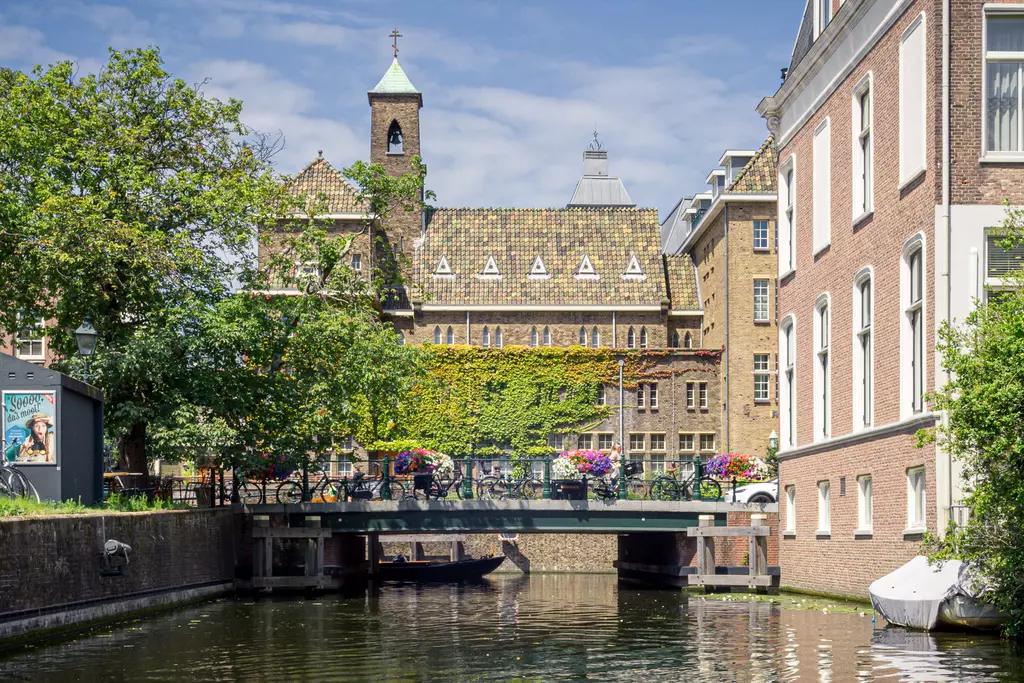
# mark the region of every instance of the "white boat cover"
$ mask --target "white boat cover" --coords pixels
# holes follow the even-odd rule
[[[917,556],[905,565],[872,583],[868,591],[874,608],[890,623],[917,629],[931,630],[938,624],[940,606],[949,597],[960,592],[959,587],[961,579],[961,561],[950,560],[929,565],[926,556]]]

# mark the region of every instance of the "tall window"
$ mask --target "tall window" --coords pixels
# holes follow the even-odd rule
[[[600,334],[598,329],[596,326],[592,328],[591,335],[591,344],[592,348],[598,348],[600,345]]]
[[[830,481],[822,481],[818,483],[818,526],[817,533],[829,534],[831,530],[830,503]]]
[[[606,405],[606,395],[605,386],[603,385],[599,385],[596,392],[595,405]]]
[[[814,418],[815,440],[828,438],[830,434],[830,323],[830,309],[827,297],[823,297],[816,306],[814,326],[815,344],[814,403]]]
[[[357,253],[353,253],[351,260],[351,266],[353,270],[357,271],[361,271],[361,254]]]
[[[753,290],[753,300],[754,322],[765,322],[769,321],[769,279],[755,279],[753,282],[754,286]]]
[[[791,485],[786,487],[786,502],[785,525],[785,532],[796,532],[796,495],[795,486]]]
[[[680,348],[680,336],[678,330],[674,330],[672,334],[671,341],[671,348]]]
[[[869,73],[854,91],[853,120],[854,142],[853,199],[853,218],[855,219],[871,211],[873,207],[873,146],[872,123],[873,123],[871,78]]]
[[[788,164],[783,167],[780,176],[780,191],[781,205],[780,217],[784,230],[784,237],[781,245],[777,244],[779,251],[779,263],[780,273],[785,273],[795,269],[795,158],[791,157]]]
[[[863,475],[858,477],[858,530],[869,531],[872,529],[873,521],[873,502],[872,479],[870,475]]]
[[[694,409],[696,406],[696,386],[694,382],[686,382],[686,405],[688,409]]]
[[[645,393],[643,384],[639,384],[636,391],[636,400],[638,409],[643,410],[645,407]]]
[[[856,283],[854,297],[854,324],[855,336],[854,347],[853,390],[855,427],[869,427],[873,421],[873,359],[872,336],[873,309],[872,284],[870,274],[865,274]]]
[[[585,327],[581,327],[579,331],[579,345],[583,346],[587,346],[587,332]]]
[[[781,417],[780,426],[782,437],[782,443],[791,447],[796,445],[795,426],[795,326],[792,319],[787,319],[782,325],[780,335],[780,356],[782,360],[782,382],[780,400]]]
[[[452,345],[455,343],[453,327],[449,326],[446,333],[446,342],[448,345]]]
[[[926,525],[926,507],[925,470],[923,466],[907,469],[907,529],[923,529]]]
[[[688,331],[684,336],[683,348],[689,349],[693,347],[692,336]]]
[[[985,149],[987,156],[1020,156],[1024,151],[1024,138],[1021,96],[1022,70],[1024,66],[1024,14],[999,11],[986,13],[986,34],[985,57],[986,68],[984,105]]]
[[[15,340],[16,357],[26,361],[35,362],[45,361],[45,335],[43,331],[45,321],[41,318],[32,320],[27,324],[23,325]]]
[[[924,361],[924,296],[923,250],[919,244],[915,244],[907,253],[904,259],[904,285],[901,289],[904,297],[903,311],[904,322],[901,336],[902,386],[904,390],[904,406],[903,415],[923,412],[924,401],[925,366]]]
[[[815,131],[813,142],[813,222],[812,226],[813,238],[813,252],[817,252],[827,246],[830,242],[830,217],[831,211],[830,202],[831,198],[830,175],[831,170],[830,151],[830,122],[827,118]]]
[[[820,35],[831,21],[832,11],[832,0],[814,0],[814,15],[815,27],[814,38]]]
[[[543,345],[550,347],[552,344],[551,337],[550,328],[546,326],[543,332]]]
[[[530,339],[530,347],[538,347],[538,331],[535,326],[531,328]]]
[[[769,250],[769,221],[765,220],[755,220],[753,223],[753,250]]]
[[[769,402],[769,375],[770,359],[769,354],[754,354],[754,398],[755,402]]]
[[[652,410],[658,409],[658,387],[657,383],[651,383],[649,386],[649,405]]]
[[[440,327],[436,325],[434,332],[434,343],[438,345],[442,344],[442,332]]]
[[[629,327],[627,335],[627,348],[635,348],[635,344],[636,340],[634,328],[633,327]]]
[[[500,326],[495,328],[494,335],[494,348],[503,348],[503,335]]]
[[[923,12],[903,33],[900,49],[900,86],[899,103],[900,125],[899,130],[900,152],[900,184],[902,185],[916,177],[926,166],[926,102],[927,98],[926,77],[926,41]]]
[[[709,407],[708,396],[708,386],[706,382],[701,382],[698,384],[699,394],[699,405],[701,409],[706,409]]]
[[[640,348],[644,349],[648,348],[648,333],[646,327],[642,327],[640,333]]]
[[[488,327],[484,325],[482,332],[482,346],[485,348],[489,348],[490,344],[490,332]]]

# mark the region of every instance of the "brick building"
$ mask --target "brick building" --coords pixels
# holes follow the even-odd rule
[[[723,349],[721,389],[722,450],[765,455],[771,433],[776,429],[778,416],[777,373],[777,237],[775,233],[776,195],[776,167],[773,141],[770,137],[758,150],[727,150],[707,178],[711,191],[680,200],[662,224],[663,250],[695,263],[701,308],[705,311],[697,343],[706,348]]]
[[[407,256],[406,282],[396,296],[382,302],[385,315],[408,344],[469,345],[485,348],[574,346],[622,349],[673,349],[659,363],[660,380],[625,394],[625,434],[619,435],[617,415],[560,444],[609,448],[621,439],[629,454],[652,462],[711,455],[719,449],[719,355],[700,348],[703,310],[699,300],[695,266],[688,257],[661,254],[657,210],[635,207],[620,179],[609,174],[609,159],[596,138],[584,155],[584,171],[565,208],[429,208],[422,212],[395,211],[385,224],[374,224],[375,235],[360,235],[352,251],[352,268],[368,271],[379,254],[370,249],[373,238],[382,237],[389,249]],[[397,59],[370,94],[370,160],[396,175],[412,171],[411,157],[420,153],[419,113],[424,97],[408,80]],[[362,230],[367,215],[353,187],[320,155],[293,180],[292,191],[325,203],[319,214],[339,232]],[[606,405],[618,405],[618,387],[607,387],[603,397]],[[261,258],[275,248],[273,241]]]
[[[783,537],[779,552],[787,585],[864,596],[870,582],[918,554],[923,531],[943,532],[949,519],[963,514],[957,465],[935,446],[915,447],[914,433],[943,419],[929,407],[926,394],[944,381],[935,348],[936,330],[944,321],[959,322],[1022,255],[1002,252],[988,236],[1006,215],[1003,199],[1020,204],[1024,156],[1018,79],[1024,56],[1024,17],[1020,5],[976,0],[825,0],[808,2],[786,78],[776,94],[758,105],[778,144],[780,430]]]

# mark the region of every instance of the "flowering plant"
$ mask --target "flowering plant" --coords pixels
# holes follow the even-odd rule
[[[284,455],[275,455],[268,453],[263,453],[255,458],[255,462],[243,471],[246,479],[251,480],[286,479],[294,472],[294,468],[286,459]]]
[[[770,471],[766,463],[761,459],[751,455],[732,453],[724,453],[713,456],[704,464],[704,471],[709,475],[718,479],[737,479],[757,481],[767,479],[770,475]]]
[[[450,456],[444,453],[423,449],[415,449],[408,451],[403,451],[395,458],[395,472],[400,475],[418,473],[422,474],[431,473],[443,476],[449,476],[454,470],[454,464]]]
[[[596,477],[601,476],[611,471],[613,464],[610,457],[598,451],[586,449],[563,451],[552,463],[552,475],[557,479],[579,479],[586,475]]]

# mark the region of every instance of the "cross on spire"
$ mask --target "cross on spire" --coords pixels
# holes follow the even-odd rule
[[[392,32],[389,36],[393,38],[393,45],[394,55],[396,59],[399,51],[399,49],[397,46],[397,39],[404,36],[399,33],[397,28],[394,28]]]

